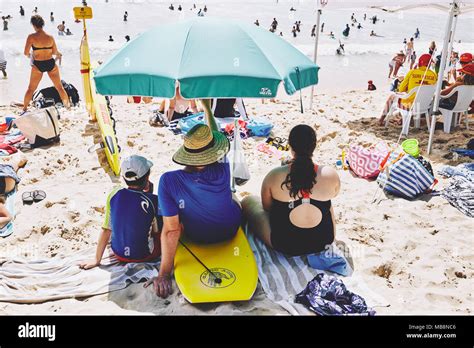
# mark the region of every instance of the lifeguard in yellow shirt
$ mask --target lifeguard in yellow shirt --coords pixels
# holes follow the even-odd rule
[[[410,92],[412,89],[421,85],[434,85],[437,80],[437,73],[429,69],[429,65],[431,60],[431,55],[427,54],[420,55],[418,62],[418,66],[414,69],[410,70],[398,87],[397,92]],[[398,107],[407,110],[409,110],[416,96],[416,93],[405,99],[400,99],[395,93],[388,98],[381,116],[379,119],[379,124],[383,125],[385,118],[394,102],[398,102]]]

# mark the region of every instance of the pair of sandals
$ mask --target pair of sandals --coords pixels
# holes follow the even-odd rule
[[[44,191],[40,190],[34,190],[36,191],[26,192],[22,193],[22,198],[23,204],[31,205],[31,204],[40,202],[46,198],[46,194]]]
[[[286,138],[274,137],[269,137],[268,139],[267,137],[266,143],[276,148],[281,151],[289,151],[289,145]]]

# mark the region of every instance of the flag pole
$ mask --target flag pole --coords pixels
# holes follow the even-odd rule
[[[320,17],[322,13],[322,10],[318,7],[319,1],[316,1],[317,16],[316,19],[316,33],[314,49],[313,56],[313,61],[316,65],[317,59],[318,43],[319,39],[320,29]],[[314,85],[312,85],[311,88],[310,102],[309,109],[312,109],[314,92]]]

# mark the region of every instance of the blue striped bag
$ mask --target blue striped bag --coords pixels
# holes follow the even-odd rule
[[[396,196],[408,199],[412,199],[424,193],[434,185],[437,181],[419,161],[411,155],[405,154],[398,160],[396,160],[400,153],[394,150],[391,154],[387,162],[388,163],[387,168],[380,173],[377,179],[377,181],[382,188],[387,192]]]

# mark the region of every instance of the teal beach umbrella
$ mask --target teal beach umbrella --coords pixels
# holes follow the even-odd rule
[[[127,44],[96,70],[94,78],[97,90],[101,95],[124,95],[151,96],[169,98],[174,97],[176,82],[179,82],[181,96],[190,99],[219,97],[224,98],[240,97],[253,98],[271,98],[276,96],[279,85],[283,83],[286,93],[291,95],[305,87],[317,84],[319,67],[293,46],[276,35],[257,26],[226,19],[200,18],[191,20],[158,26],[146,32]]]

